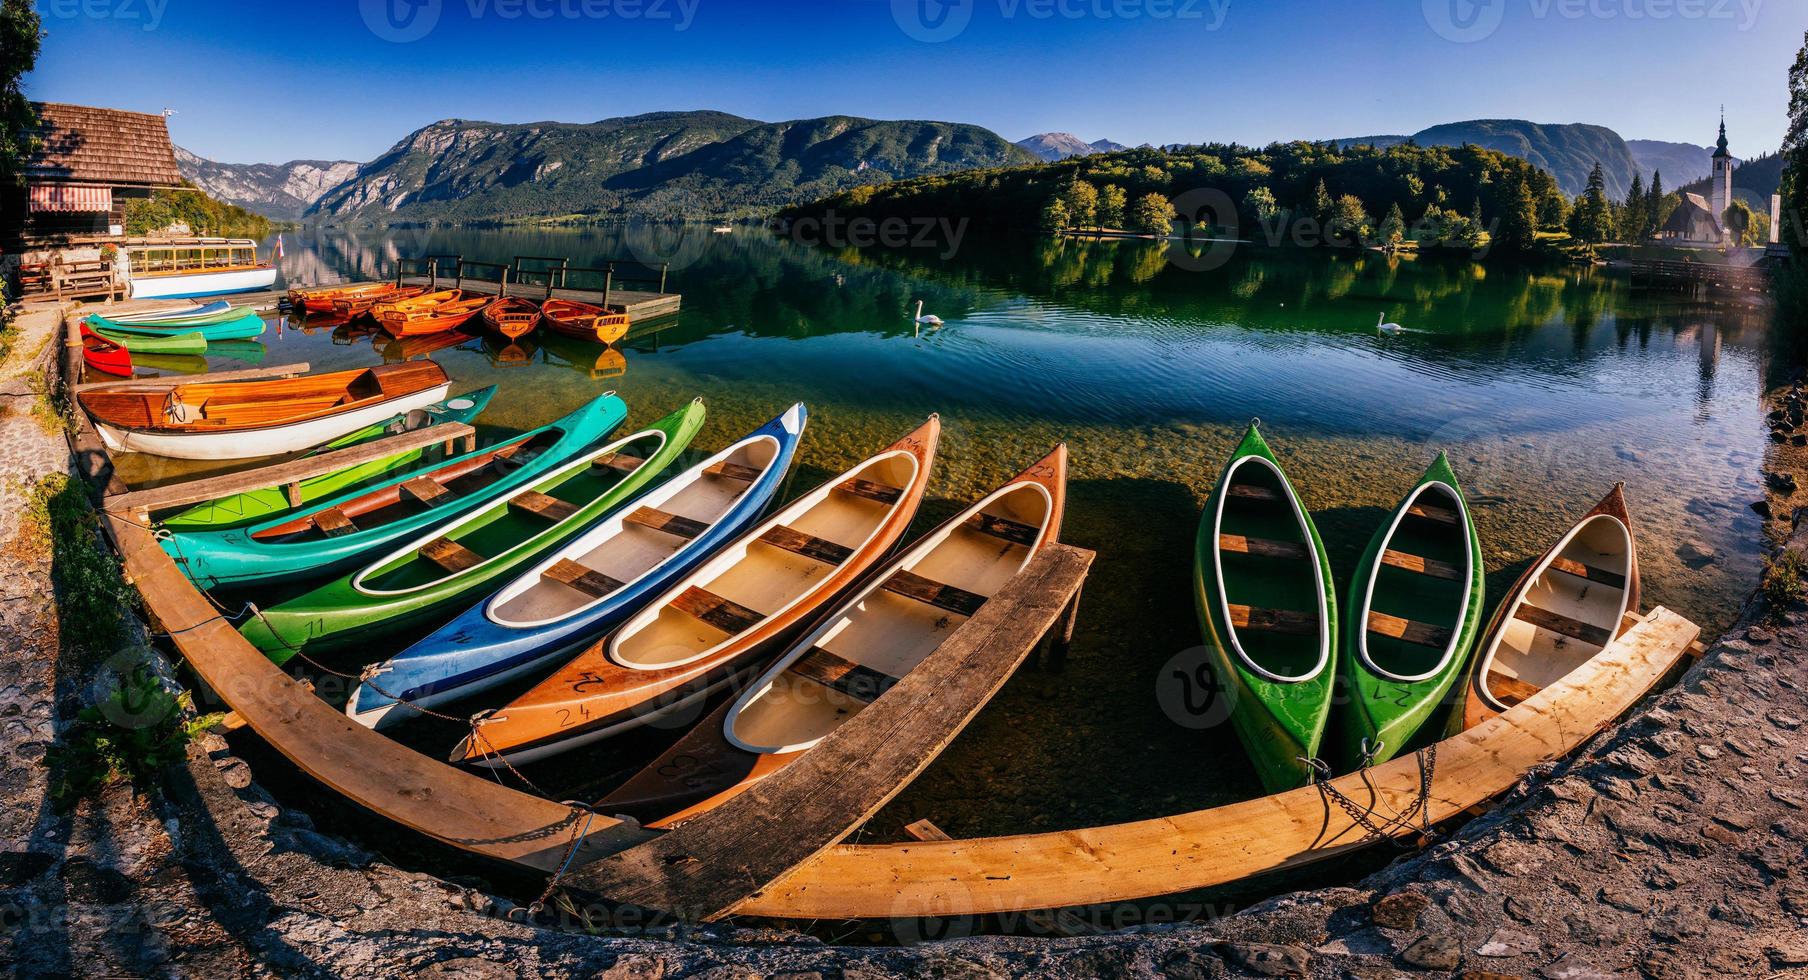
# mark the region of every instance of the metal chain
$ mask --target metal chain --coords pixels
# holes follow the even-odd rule
[[[1410,828],[1414,817],[1419,816],[1423,836],[1427,842],[1435,837],[1431,826],[1429,805],[1432,782],[1435,776],[1437,748],[1435,743],[1415,753],[1419,771],[1419,790],[1413,803],[1402,812],[1384,815],[1374,808],[1357,803],[1335,787],[1330,766],[1321,759],[1301,757],[1299,761],[1306,765],[1310,784],[1318,789],[1323,799],[1335,804],[1346,813],[1353,822],[1364,830],[1363,844],[1394,837],[1393,831]],[[1372,798],[1380,800],[1380,793],[1369,777],[1368,763],[1383,746],[1370,750],[1364,740],[1364,765],[1359,771],[1359,775]]]

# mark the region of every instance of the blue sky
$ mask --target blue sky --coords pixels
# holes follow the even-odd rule
[[[1711,143],[1722,101],[1737,155],[1776,149],[1785,128],[1785,76],[1808,23],[1800,0],[664,0],[320,0],[282,4],[248,0],[38,0],[48,38],[27,89],[33,98],[145,110],[176,109],[170,125],[177,143],[205,156],[229,162],[277,162],[297,158],[369,160],[412,129],[439,118],[582,121],[663,109],[713,108],[765,120],[841,114],[977,122],[1013,140],[1052,129],[1127,143],[1278,140],[1410,132],[1437,123],[1490,116],[1604,124],[1629,137]]]

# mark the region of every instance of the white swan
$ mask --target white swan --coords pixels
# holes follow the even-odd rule
[[[940,326],[944,323],[940,318],[932,314],[927,316],[923,315],[924,302],[919,300],[916,307],[916,313],[914,318],[914,322],[920,325]]]
[[[1379,333],[1392,334],[1403,332],[1406,328],[1397,323],[1387,322],[1386,321],[1384,312],[1378,315],[1377,329]]]

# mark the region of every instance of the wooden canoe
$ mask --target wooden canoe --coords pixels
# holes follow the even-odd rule
[[[451,384],[443,369],[429,361],[280,379],[228,382],[197,382],[165,388],[124,382],[79,392],[78,397],[109,449],[191,459],[244,459],[304,450],[382,420],[445,399]]]
[[[597,805],[599,813],[636,815],[653,828],[672,828],[717,808],[806,754],[930,657],[1044,546],[1058,538],[1065,502],[1067,451],[1060,445],[1045,458],[929,534],[796,640],[740,697],[722,708]]]
[[[1196,543],[1195,600],[1217,686],[1207,677],[1181,677],[1181,682],[1201,686],[1188,691],[1189,704],[1198,699],[1202,711],[1225,710],[1261,780],[1271,793],[1305,784],[1310,770],[1305,761],[1318,756],[1334,693],[1337,610],[1329,562],[1315,524],[1254,423],[1220,476],[1202,518]]]
[[[1470,729],[1571,675],[1626,629],[1626,613],[1637,611],[1640,599],[1640,579],[1637,549],[1622,484],[1618,484],[1523,574],[1497,610],[1483,637],[1462,712],[1454,719],[1452,728]]]
[[[133,373],[132,358],[126,347],[100,336],[83,325],[81,332],[84,362],[88,368],[99,372],[121,377],[131,377]]]
[[[1423,726],[1440,723],[1447,693],[1465,675],[1484,612],[1485,569],[1478,538],[1464,495],[1446,456],[1441,454],[1372,538],[1352,580],[1347,600],[1342,666],[1350,692],[1338,722],[1340,752],[1346,770],[1383,762],[1400,754]]]
[[[335,315],[353,319],[372,316],[375,308],[381,304],[392,304],[428,295],[428,288],[424,286],[412,286],[398,287],[385,283],[388,288],[367,293],[334,297],[331,303],[331,310]]]
[[[484,322],[490,329],[512,340],[531,332],[539,322],[541,315],[539,305],[530,300],[519,297],[503,297],[492,301],[483,308],[482,314]]]
[[[542,320],[551,330],[564,335],[608,345],[616,343],[626,335],[631,324],[627,313],[613,313],[600,306],[562,299],[549,299],[541,305]]]
[[[444,333],[456,329],[480,314],[493,301],[488,296],[464,290],[452,290],[391,305],[383,304],[377,308],[376,318],[385,331],[398,338]]]

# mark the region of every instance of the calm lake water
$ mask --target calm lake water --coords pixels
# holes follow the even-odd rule
[[[1641,545],[1647,603],[1671,606],[1715,631],[1757,582],[1763,527],[1753,512],[1767,440],[1760,402],[1768,356],[1768,312],[1631,289],[1623,279],[1581,268],[1544,271],[1345,254],[1244,251],[1213,272],[1178,268],[1161,245],[1138,242],[969,241],[950,259],[931,251],[830,251],[800,247],[748,229],[714,236],[706,226],[534,232],[490,231],[288,234],[284,272],[295,283],[393,275],[395,259],[439,252],[504,263],[519,255],[566,256],[581,267],[613,258],[671,259],[683,314],[637,327],[620,352],[549,338],[508,346],[473,336],[432,354],[463,387],[502,386],[483,424],[517,430],[546,422],[605,390],[620,391],[638,425],[701,393],[711,414],[696,446],[714,450],[798,399],[812,412],[794,494],[850,466],[939,411],[946,435],[920,528],[931,526],[1065,439],[1073,452],[1066,540],[1099,551],[1072,654],[1064,664],[1026,666],[948,752],[868,828],[872,839],[897,839],[900,825],[926,815],[957,836],[1071,827],[1209,806],[1261,792],[1228,727],[1200,733],[1175,723],[1160,710],[1162,665],[1200,642],[1188,586],[1196,518],[1226,456],[1255,416],[1318,520],[1342,583],[1375,527],[1440,449],[1448,452],[1471,498],[1489,566],[1490,600],[1616,481],[1626,481]],[[540,764],[528,773],[551,793],[594,796],[678,734],[654,731]],[[268,364],[307,360],[317,370],[367,365],[411,353],[376,339],[276,320],[261,353]],[[416,725],[397,736],[437,757],[458,737],[456,726]],[[918,335],[910,318],[918,299],[947,325]],[[132,482],[159,475],[149,460],[125,467]],[[1377,337],[1378,313],[1411,332]]]

